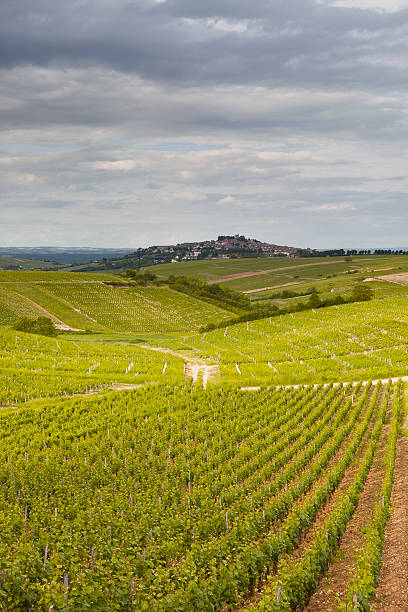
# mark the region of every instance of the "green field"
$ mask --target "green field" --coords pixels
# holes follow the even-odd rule
[[[316,382],[355,381],[408,375],[408,347],[406,341],[408,321],[408,298],[397,298],[392,300],[378,300],[365,304],[352,304],[302,312],[284,316],[245,323],[199,335],[189,336],[186,340],[186,346],[194,348],[198,353],[219,363],[221,374],[227,380],[245,384],[306,384],[312,380]]]
[[[234,314],[163,286],[109,286],[110,275],[51,272],[0,272],[0,585],[0,603],[3,610],[195,612],[282,611],[371,610],[378,587],[383,593],[387,586],[382,570],[398,559],[400,580],[407,578],[402,546],[408,537],[408,529],[398,513],[403,508],[408,450],[407,424],[408,336],[408,286],[377,279],[366,283],[375,290],[373,300],[306,310],[199,332],[201,325],[228,320]],[[288,264],[300,288],[315,287],[321,296],[350,293],[357,280],[408,270],[402,257],[324,263],[302,268],[289,259],[177,263],[177,270],[199,269],[217,279],[229,270],[263,271],[262,264]],[[19,315],[41,316],[45,312],[71,329],[53,338],[15,331],[10,327]],[[276,271],[238,279],[246,291],[273,276],[281,291],[290,274]],[[249,294],[282,306],[309,298],[271,298],[275,289]],[[391,591],[388,602],[395,605]]]
[[[0,406],[12,405],[38,398],[50,397],[86,392],[90,390],[101,389],[114,385],[126,384],[137,385],[148,382],[183,381],[183,360],[177,356],[155,352],[136,346],[110,346],[86,342],[77,343],[60,338],[54,339],[2,329],[0,334]],[[166,370],[163,375],[163,367],[166,362]]]
[[[94,273],[84,274],[76,272],[56,271],[14,271],[0,270],[0,283],[13,283],[54,281],[64,282],[65,281],[72,281],[85,282],[93,280],[100,281],[110,281],[117,280],[117,276],[110,274],[100,274]]]
[[[10,324],[20,315],[42,315],[51,316],[58,325],[64,325],[78,330],[130,332],[172,332],[195,330],[210,322],[230,318],[231,313],[215,306],[165,287],[130,287],[125,284],[121,287],[105,284],[103,280],[109,281],[110,277],[97,281],[94,276],[60,273],[59,277],[51,273],[35,274],[21,273],[12,280],[13,276],[0,276],[0,324]]]
[[[17,258],[4,255],[0,255],[0,270],[6,270],[10,269],[15,270],[38,270],[57,269],[62,266],[60,266],[54,262]]]
[[[313,285],[317,282],[334,279],[339,275],[345,275],[354,280],[359,276],[372,277],[399,272],[408,271],[408,256],[357,256],[346,262],[345,257],[303,258],[274,257],[221,260],[214,260],[192,261],[152,266],[149,269],[160,277],[166,278],[171,275],[182,275],[196,277],[208,282],[221,282],[234,289],[241,291],[286,285],[290,288],[303,288],[308,285]],[[249,276],[226,280],[222,279],[237,274],[252,274]]]

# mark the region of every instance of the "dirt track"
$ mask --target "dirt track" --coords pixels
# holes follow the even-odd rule
[[[245,294],[250,294],[264,291],[266,290],[279,289],[290,286],[300,284],[304,281],[303,280],[301,281],[293,281],[289,282],[279,285],[265,287],[253,289],[245,291],[242,292]]]
[[[220,372],[218,364],[209,364],[204,359],[198,358],[193,358],[164,347],[154,347],[147,345],[138,345],[144,348],[150,350],[168,353],[183,359],[185,363],[185,368],[184,372],[186,377],[192,378],[194,384],[201,381],[204,388],[206,388],[208,382],[218,376]]]
[[[255,276],[260,275],[266,275],[287,270],[295,271],[299,268],[309,267],[323,265],[329,265],[339,263],[344,263],[344,260],[333,260],[326,262],[320,262],[304,264],[299,264],[291,266],[276,268],[265,270],[251,271],[238,273],[218,278],[219,279],[208,281],[208,284],[215,284],[237,279]]]
[[[56,328],[61,330],[68,331],[83,331],[82,329],[70,327],[61,320],[34,301],[26,296],[17,292],[14,292],[20,297],[26,301],[32,304],[37,309],[46,316],[50,318],[54,323]]]
[[[408,470],[408,437],[400,436],[397,445],[397,453],[395,479],[391,496],[392,513],[386,528],[383,563],[379,583],[373,608],[374,612],[402,612],[408,610],[408,488],[407,474]]]

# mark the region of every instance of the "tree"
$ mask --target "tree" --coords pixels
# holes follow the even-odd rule
[[[321,301],[317,293],[313,293],[310,297],[308,301],[308,306],[311,308],[317,308],[321,306]]]
[[[359,284],[354,286],[353,290],[350,297],[350,301],[354,302],[363,301],[369,301],[373,297],[374,293],[372,289],[366,285]]]

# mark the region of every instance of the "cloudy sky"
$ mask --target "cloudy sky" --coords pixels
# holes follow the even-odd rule
[[[315,247],[346,246],[408,246],[408,0],[70,0],[0,0],[0,245],[35,245],[133,247],[209,238],[226,233],[239,233],[276,243]]]

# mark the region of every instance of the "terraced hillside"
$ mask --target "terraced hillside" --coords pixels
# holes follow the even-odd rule
[[[97,331],[141,331],[154,332],[195,330],[207,322],[230,318],[231,314],[210,304],[172,290],[167,287],[148,287],[110,286],[104,279],[98,280],[79,274],[66,276],[63,272],[58,276],[37,275],[29,282],[17,275],[12,276],[13,280],[3,280],[0,274],[0,324],[9,325],[21,314],[50,316],[60,328],[87,329]]]

